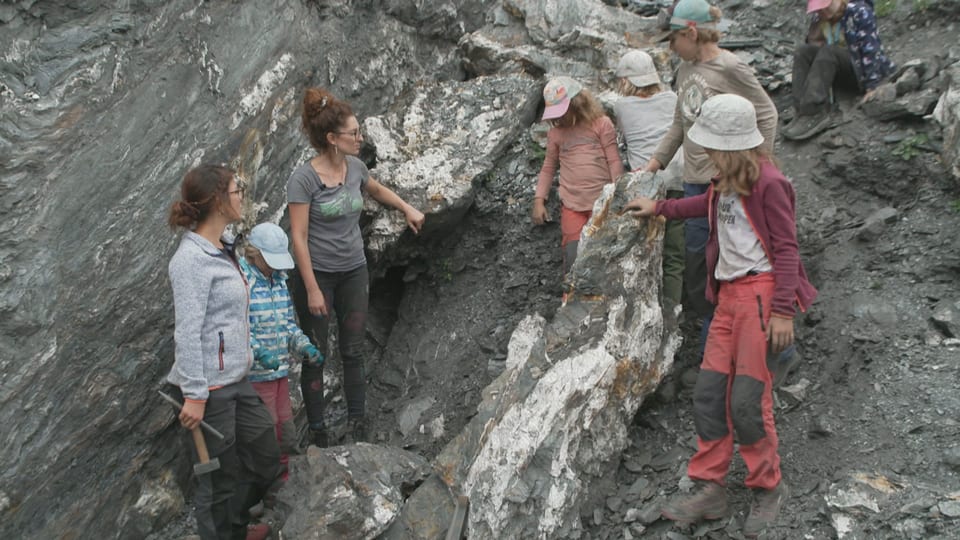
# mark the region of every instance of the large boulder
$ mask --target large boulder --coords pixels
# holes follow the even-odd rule
[[[626,201],[638,195],[662,195],[662,185],[649,174],[628,174],[604,191],[586,228],[577,260],[571,272],[568,299],[550,323],[534,313],[519,324],[511,337],[505,371],[485,390],[475,418],[443,450],[433,463],[439,472],[415,491],[385,538],[439,538],[452,519],[459,495],[469,499],[468,537],[473,538],[578,538],[581,502],[591,487],[591,480],[615,467],[626,444],[626,428],[642,402],[670,369],[679,340],[673,321],[665,326],[659,298],[661,275],[662,221],[640,220],[618,212]]]
[[[511,145],[533,120],[540,97],[540,83],[529,76],[511,74],[476,78],[462,82],[449,82],[416,86],[406,99],[399,102],[386,114],[366,119],[364,123],[365,136],[376,148],[377,165],[372,174],[409,200],[421,201],[421,209],[430,216],[421,233],[427,236],[443,233],[459,222],[474,200],[474,180],[488,171],[507,145]],[[382,270],[397,258],[408,259],[414,252],[394,249],[407,226],[400,212],[377,212],[379,205],[368,200],[368,210],[376,215],[366,229],[368,261],[375,270]]]
[[[933,116],[943,129],[944,141],[942,157],[945,165],[951,172],[955,178],[960,179],[960,64],[954,64],[945,70],[946,89],[940,97],[933,112]]]

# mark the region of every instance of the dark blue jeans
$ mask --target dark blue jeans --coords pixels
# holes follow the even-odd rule
[[[336,315],[340,356],[343,368],[343,386],[349,418],[363,417],[365,412],[365,358],[364,349],[365,323],[368,311],[369,279],[367,267],[364,265],[353,270],[342,272],[313,272],[323,294],[329,312]],[[311,315],[307,305],[307,296],[303,280],[297,272],[291,276],[289,287],[301,327],[314,345],[328,358],[328,333],[329,317]],[[323,367],[303,364],[301,378],[301,387],[309,424],[312,429],[323,429]]]
[[[684,225],[685,249],[684,285],[686,293],[687,304],[702,321],[699,345],[699,356],[702,357],[714,306],[706,300],[705,292],[707,280],[707,269],[705,255],[705,250],[709,235],[708,217],[686,219]],[[706,193],[710,184],[696,184],[684,182],[684,197],[693,197]]]

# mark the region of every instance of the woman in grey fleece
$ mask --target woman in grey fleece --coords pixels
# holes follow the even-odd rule
[[[185,401],[178,419],[185,428],[193,430],[204,420],[225,435],[224,440],[205,439],[210,457],[219,459],[220,469],[197,477],[196,518],[201,539],[263,539],[269,534],[269,527],[263,524],[249,527],[249,508],[261,500],[280,475],[279,452],[271,416],[246,377],[253,359],[249,344],[247,283],[240,269],[231,245],[221,238],[226,226],[241,218],[243,190],[237,186],[234,171],[221,166],[202,165],[189,171],[182,182],[180,199],[172,204],[169,219],[170,227],[187,229],[168,267],[175,307],[175,361],[167,379]]]

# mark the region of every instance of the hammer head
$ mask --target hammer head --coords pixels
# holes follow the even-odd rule
[[[218,458],[213,458],[206,462],[200,463],[195,464],[193,468],[195,476],[198,476],[210,473],[219,469],[220,469],[220,464]]]

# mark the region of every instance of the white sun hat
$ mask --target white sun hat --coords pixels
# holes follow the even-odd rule
[[[752,149],[762,144],[764,139],[757,126],[755,108],[749,100],[734,94],[719,94],[708,99],[702,104],[699,116],[686,135],[691,141],[707,149],[733,151]]]

